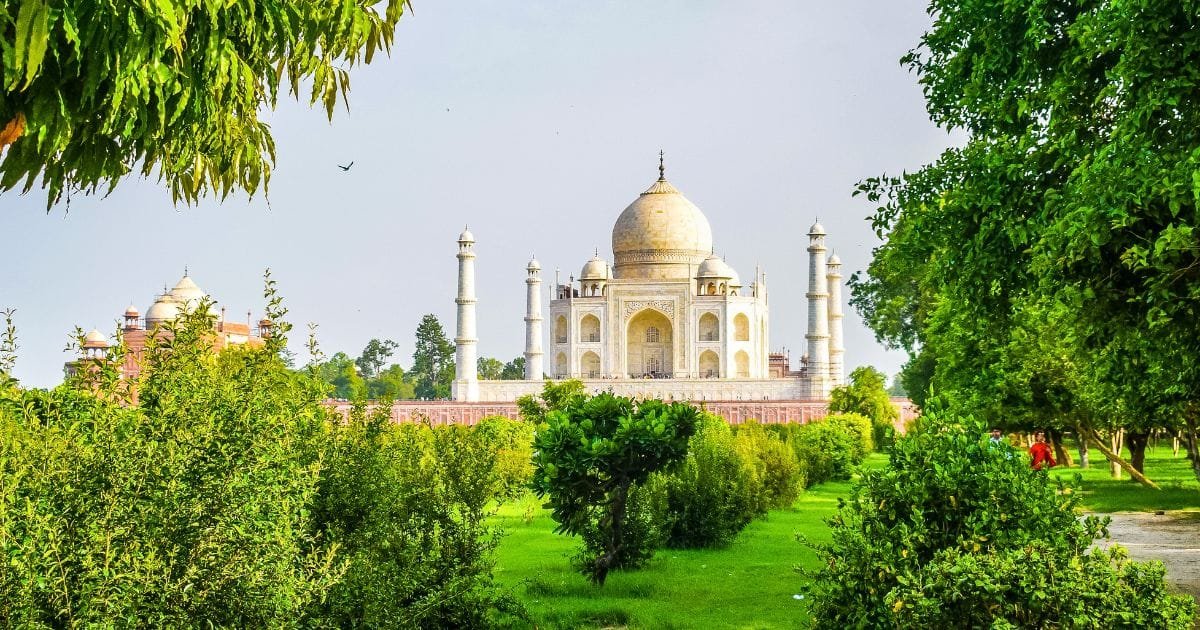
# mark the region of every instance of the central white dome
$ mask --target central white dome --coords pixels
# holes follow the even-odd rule
[[[707,219],[697,206],[685,197],[661,175],[658,180],[623,211],[615,223],[612,234],[612,242],[615,261],[614,276],[618,278],[644,278],[649,279],[690,278],[695,267],[711,254],[713,245],[711,228]]]

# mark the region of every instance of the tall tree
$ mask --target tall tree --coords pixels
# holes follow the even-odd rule
[[[525,359],[522,355],[505,364],[499,378],[502,380],[523,380],[525,377]]]
[[[354,361],[360,369],[363,376],[369,379],[377,377],[398,345],[395,341],[371,339],[364,348],[359,358]]]
[[[931,385],[955,405],[989,416],[1052,414],[1091,433],[1110,418],[1123,425],[1150,419],[1161,425],[1184,428],[1193,449],[1198,440],[1194,415],[1200,396],[1200,365],[1186,358],[1200,353],[1200,218],[1195,185],[1200,163],[1200,23],[1192,3],[1121,3],[1102,0],[1017,4],[996,0],[969,3],[931,0],[932,28],[903,60],[922,83],[931,120],[946,128],[965,131],[969,141],[916,172],[866,181],[859,190],[881,204],[872,221],[885,243],[877,248],[867,275],[854,278],[854,302],[883,341],[911,351],[903,383],[918,398]],[[1069,369],[1040,361],[1029,348],[1050,343]]]
[[[480,379],[489,380],[499,380],[502,376],[504,365],[500,360],[490,357],[478,357],[477,364],[478,375]]]
[[[252,193],[266,186],[275,157],[274,141],[262,115],[276,104],[280,92],[321,104],[330,118],[339,99],[346,101],[351,66],[370,62],[377,51],[388,51],[406,0],[308,0],[236,3],[183,0],[126,3],[85,0],[23,0],[0,5],[0,54],[3,82],[0,88],[0,153],[0,192],[20,185],[28,192],[40,177],[50,205],[72,191],[109,190],[135,169],[168,185],[175,201],[193,202],[210,191],[223,197],[236,189]]]
[[[871,366],[861,366],[852,371],[847,385],[833,389],[830,394],[829,411],[835,413],[856,413],[870,419],[874,430],[874,444],[881,445],[886,443],[891,430],[899,416],[898,410],[892,405],[886,388],[886,376]]]
[[[435,315],[427,314],[420,321],[415,334],[416,340],[413,358],[413,365],[410,371],[415,387],[415,393],[417,397],[429,399],[449,397],[455,369],[454,362],[455,348],[447,337],[441,324]]]

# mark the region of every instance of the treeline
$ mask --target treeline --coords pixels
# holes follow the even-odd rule
[[[449,399],[455,372],[455,349],[436,316],[429,314],[423,317],[415,332],[415,347],[410,368],[406,371],[399,363],[390,363],[398,344],[391,340],[370,339],[358,357],[353,357],[339,351],[327,359],[321,358],[316,363],[317,376],[328,386],[330,397],[347,400],[414,399]],[[479,378],[486,380],[519,380],[524,378],[525,359],[521,356],[506,363],[492,357],[479,357],[477,365]]]
[[[1017,11],[999,3],[967,3],[933,0],[927,10],[938,19],[903,61],[922,85],[931,119],[948,130],[960,130],[967,141],[919,170],[866,180],[858,191],[879,205],[871,220],[882,240],[866,273],[852,278],[853,303],[883,343],[909,351],[902,387],[923,407],[932,392],[963,411],[1010,430],[1051,429],[1051,436],[1072,431],[1085,448],[1124,433],[1131,460],[1139,462],[1149,433],[1157,428],[1183,436],[1195,473],[1200,477],[1200,255],[1200,210],[1197,174],[1200,85],[1194,77],[1199,46],[1194,8],[1182,3],[1082,3]]]

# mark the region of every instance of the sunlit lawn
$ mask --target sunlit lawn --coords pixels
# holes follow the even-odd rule
[[[1145,474],[1162,488],[1159,492],[1132,481],[1124,471],[1120,480],[1112,478],[1107,460],[1095,448],[1090,452],[1091,465],[1089,469],[1056,467],[1051,471],[1054,476],[1071,482],[1078,473],[1082,478],[1081,488],[1084,506],[1088,510],[1102,512],[1176,510],[1200,511],[1200,486],[1192,472],[1188,461],[1182,448],[1177,458],[1172,455],[1169,441],[1165,441],[1156,448],[1148,447],[1146,453]],[[1079,452],[1075,451],[1071,454],[1077,458]]]
[[[570,557],[577,552],[578,540],[554,534],[549,513],[537,507],[532,522],[525,524],[521,503],[504,505],[496,517],[505,531],[495,572],[497,579],[523,599],[539,628],[621,627],[640,628],[796,628],[805,614],[805,602],[795,598],[805,580],[795,570],[796,566],[815,567],[815,555],[795,539],[798,532],[815,541],[828,541],[828,531],[822,520],[836,510],[838,497],[846,495],[850,483],[839,481],[808,490],[791,510],[772,511],[766,519],[753,522],[729,548],[706,550],[660,550],[647,568],[637,571],[611,573],[604,587],[595,587],[571,568]],[[873,455],[871,464],[879,465],[884,458]]]

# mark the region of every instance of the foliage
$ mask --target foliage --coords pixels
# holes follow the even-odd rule
[[[345,400],[358,400],[367,397],[367,384],[360,375],[354,360],[342,352],[338,352],[324,362],[315,367],[318,378],[329,386],[332,397]]]
[[[435,315],[428,314],[423,317],[416,330],[416,338],[413,356],[413,365],[410,371],[415,387],[415,396],[424,399],[444,399],[449,397],[455,373],[455,349],[447,337],[441,324]]]
[[[560,533],[580,535],[589,527],[597,528],[602,552],[585,560],[585,571],[597,584],[603,584],[609,571],[623,558],[631,557],[625,535],[626,505],[632,487],[643,481],[652,473],[678,462],[686,455],[688,438],[694,433],[699,413],[695,408],[683,403],[667,404],[654,400],[637,403],[630,399],[603,394],[590,398],[570,393],[563,408],[552,408],[545,413],[544,423],[539,425],[534,445],[534,488],[540,497],[550,497],[546,507],[551,509]],[[542,400],[547,399],[554,385],[548,384]]]
[[[1074,512],[1080,498],[1068,487],[1052,485],[1045,473],[1030,470],[1026,461],[1008,446],[988,443],[985,423],[927,409],[913,433],[893,446],[886,469],[865,472],[836,516],[829,521],[833,543],[817,547],[824,564],[812,577],[813,611],[816,627],[1151,627],[1190,628],[1195,604],[1189,597],[1168,594],[1161,565],[1129,562],[1122,551],[1088,550],[1094,539],[1104,533],[1105,523],[1094,517],[1079,520]]]
[[[321,403],[325,389],[312,370],[295,372],[280,359],[288,331],[282,306],[268,277],[268,315],[276,326],[263,348],[235,347],[213,352],[214,321],[205,302],[159,330],[143,352],[141,376],[133,389],[117,372],[125,349],[119,344],[104,358],[82,362],[68,383],[50,391],[0,387],[0,553],[0,627],[110,626],[217,627],[362,626],[431,627],[479,626],[486,617],[519,611],[492,586],[490,571],[496,533],[484,521],[500,486],[491,445],[470,429],[390,425],[385,410],[334,418]]]
[[[525,376],[525,357],[521,356],[514,359],[505,364],[499,376],[500,380],[524,380]]]
[[[659,484],[654,483],[655,476],[651,476],[644,482],[630,488],[622,521],[622,543],[611,560],[610,570],[643,568],[667,539],[663,519],[666,508],[666,494]],[[601,528],[597,520],[587,523],[580,536],[583,546],[572,558],[574,567],[586,576],[593,572],[596,559],[606,553],[608,541],[605,530]]]
[[[477,373],[479,378],[483,380],[500,380],[504,367],[504,363],[497,359],[490,357],[481,357],[477,358]]]
[[[17,332],[14,321],[15,309],[8,308],[0,311],[0,315],[3,315],[5,326],[3,332],[0,332],[0,390],[17,384],[15,378],[11,376],[16,363],[17,353],[19,346],[17,342]]]
[[[856,438],[853,442],[851,453],[852,461],[856,464],[860,463],[873,449],[875,430],[870,419],[856,413],[829,414],[823,421],[829,423],[839,425],[848,433]]]
[[[849,413],[858,414],[867,418],[873,427],[872,444],[882,446],[889,442],[894,429],[895,422],[899,419],[899,412],[891,403],[889,394],[886,388],[886,376],[871,366],[863,366],[852,371],[847,385],[835,388],[830,393],[829,412],[834,413]]]
[[[546,422],[548,412],[564,410],[583,401],[586,397],[583,382],[575,379],[556,381],[547,379],[544,383],[542,394],[521,396],[516,402],[522,419],[532,424],[537,425]]]
[[[693,548],[722,546],[730,543],[751,520],[760,514],[764,503],[764,485],[753,461],[744,454],[727,423],[721,418],[706,414],[701,417],[696,433],[689,441],[687,458],[672,472],[654,474],[646,484],[653,489],[660,489],[666,497],[661,518],[665,545],[672,548]]]
[[[359,368],[360,372],[365,379],[370,379],[378,377],[397,347],[397,343],[391,340],[385,340],[381,341],[373,338],[365,346],[359,358],[355,360],[355,365]]]
[[[805,424],[781,425],[778,430],[786,432],[786,440],[790,445],[803,469],[804,483],[809,487],[831,480],[845,480],[850,478],[855,466],[861,462],[869,444],[865,443],[861,426],[851,422],[839,421],[835,416]]]
[[[238,189],[252,193],[266,185],[274,158],[274,141],[261,115],[276,104],[281,91],[299,98],[302,90],[310,90],[309,103],[321,102],[330,119],[339,97],[345,102],[349,86],[349,67],[370,62],[377,51],[388,51],[405,1],[363,2],[351,0],[268,3],[230,3],[177,0],[137,3],[99,3],[88,0],[26,0],[0,5],[0,50],[4,76],[0,99],[0,152],[9,146],[0,164],[0,192],[22,184],[25,192],[41,177],[50,205],[75,189],[91,192],[111,188],[134,169],[165,182],[175,200],[194,202],[211,191],[223,197]]]
[[[918,171],[866,180],[858,190],[879,205],[871,221],[882,239],[866,274],[852,278],[853,303],[884,343],[911,352],[901,380],[919,405],[932,387],[957,407],[992,422],[1065,428],[1077,425],[1127,427],[1139,432],[1155,426],[1185,429],[1193,452],[1200,437],[1194,417],[1200,405],[1200,366],[1188,358],[1200,353],[1200,247],[1196,181],[1200,91],[1194,75],[1200,44],[1194,8],[1190,3],[1122,3],[1097,1],[1016,5],[995,0],[973,3],[931,0],[928,6],[934,25],[902,60],[919,78],[933,122],[965,133],[969,140]]]
[[[794,449],[786,442],[773,433],[766,431],[761,424],[752,421],[738,426],[735,432],[734,449],[750,468],[761,492],[754,502],[753,516],[764,514],[770,509],[789,507],[796,501],[805,483],[805,472],[797,459]]]
[[[129,405],[106,377],[113,368],[101,362],[53,391],[9,390],[0,402],[0,476],[0,541],[7,566],[0,574],[0,626],[104,625],[121,618],[135,625],[188,626],[201,619],[215,626],[265,626],[302,615],[340,577],[343,568],[332,548],[324,547],[308,526],[307,511],[316,494],[321,471],[319,454],[326,427],[318,390],[285,369],[274,352],[230,349],[214,357],[205,342],[213,327],[205,304],[169,327],[169,333],[148,347],[138,404]]]
[[[480,440],[493,451],[495,460],[493,469],[498,481],[498,496],[504,499],[511,499],[521,494],[528,489],[533,475],[533,450],[534,426],[530,423],[498,416],[491,416],[481,419],[474,429]]]
[[[313,514],[313,526],[346,563],[345,573],[311,615],[312,622],[339,626],[435,628],[485,627],[494,612],[519,613],[519,607],[491,582],[492,554],[498,542],[498,531],[486,525],[487,507],[498,495],[498,480],[494,472],[496,453],[483,434],[465,426],[430,427],[392,424],[386,407],[367,412],[361,407],[355,409],[347,422],[331,425],[332,434]]]

